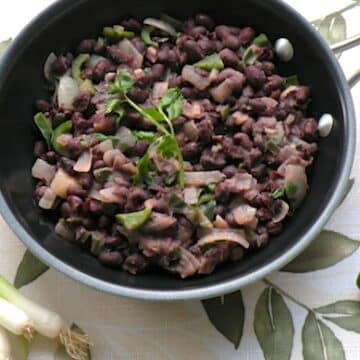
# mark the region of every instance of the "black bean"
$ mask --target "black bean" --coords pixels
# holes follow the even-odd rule
[[[224,63],[225,66],[236,67],[239,63],[239,58],[235,52],[227,48],[224,48],[219,54],[220,57]]]
[[[129,98],[137,103],[141,104],[145,102],[149,95],[149,91],[145,89],[142,89],[138,87],[134,87],[129,93]]]
[[[241,45],[250,43],[253,39],[255,35],[255,31],[252,28],[248,27],[244,27],[246,28],[242,28],[239,33],[239,38],[241,42]]]
[[[131,40],[131,41],[134,46],[140,53],[144,55],[146,50],[146,47],[142,40],[139,38],[137,37]]]
[[[257,66],[251,65],[245,69],[245,75],[248,83],[254,87],[259,88],[264,84],[266,80],[266,76],[263,70],[259,69]]]
[[[202,149],[201,148],[200,144],[195,142],[189,142],[182,147],[182,153],[185,160],[193,160],[197,158],[200,154]]]
[[[197,43],[193,40],[187,40],[183,45],[183,49],[186,53],[189,59],[189,61],[193,62],[198,60],[202,58],[202,53],[200,48]]]
[[[93,74],[92,78],[95,82],[99,82],[103,80],[105,76],[106,73],[115,71],[116,69],[116,67],[110,61],[106,59],[107,60],[102,60],[97,63],[93,70]]]
[[[96,41],[93,39],[86,39],[81,41],[77,48],[77,53],[92,53],[96,44]]]
[[[100,113],[96,113],[91,119],[93,123],[94,130],[101,133],[108,134],[112,133],[114,130],[116,118],[116,115],[111,115],[113,114],[107,115],[102,114]]]
[[[37,100],[36,105],[38,111],[45,113],[50,111],[51,107],[51,105],[48,101],[44,100]]]
[[[281,222],[275,223],[272,221],[271,221],[266,224],[266,226],[267,230],[270,235],[276,235],[280,233],[282,229],[282,224]]]
[[[165,69],[164,65],[162,64],[154,64],[151,69],[151,74],[154,81],[161,81],[163,77]]]
[[[142,28],[142,27],[141,23],[137,20],[133,18],[128,18],[130,19],[123,20],[121,24],[127,30],[135,32],[140,32]]]
[[[205,14],[198,14],[197,16],[196,14],[195,21],[197,25],[199,25],[203,26],[209,30],[213,30],[215,26],[215,23],[211,17]]]
[[[60,76],[64,74],[68,69],[70,67],[70,63],[67,58],[66,56],[60,55],[57,59],[53,64],[52,66],[52,70],[54,74]]]
[[[220,152],[211,151],[211,149],[208,149],[204,150],[201,156],[200,162],[203,167],[207,170],[210,170],[223,169],[226,164],[226,158],[224,154]]]
[[[229,34],[223,37],[223,43],[225,47],[230,49],[232,50],[238,50],[241,44],[240,38],[234,35]]]
[[[204,55],[208,55],[213,53],[216,52],[216,43],[208,38],[207,37],[203,37],[203,38],[197,41],[198,45],[201,51]]]
[[[101,263],[109,267],[114,268],[121,268],[124,258],[122,254],[118,251],[111,251],[105,250],[100,253],[98,258]]]
[[[267,174],[267,166],[264,164],[259,164],[251,169],[251,173],[255,178],[260,179],[264,178]]]
[[[189,19],[185,21],[183,25],[183,30],[185,34],[189,34],[189,33],[192,29],[193,28],[196,26],[194,19]]]
[[[208,31],[207,30],[204,26],[195,26],[189,31],[189,35],[195,38],[195,39],[199,39],[202,35],[206,35]]]
[[[227,165],[222,171],[228,179],[229,178],[230,178],[234,176],[238,171],[237,167],[233,165]]]
[[[81,112],[85,112],[87,109],[90,103],[91,97],[89,94],[85,93],[81,93],[81,94],[77,96],[74,100],[73,104],[75,111]]]
[[[253,146],[253,144],[249,137],[246,133],[239,132],[239,133],[234,134],[233,138],[235,144],[240,145],[244,148],[250,151]]]

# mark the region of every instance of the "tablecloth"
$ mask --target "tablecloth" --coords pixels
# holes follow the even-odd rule
[[[286,309],[290,311],[293,324],[282,322],[286,329],[281,331],[294,332],[293,343],[290,359],[296,360],[304,358],[360,360],[360,304],[360,292],[355,285],[355,278],[360,269],[360,250],[356,251],[358,245],[354,241],[352,254],[335,265],[322,270],[305,273],[294,273],[276,272],[267,277],[275,285],[271,288],[274,294],[270,295],[267,285],[262,281],[242,289],[242,299],[238,294],[203,304],[199,301],[168,303],[156,303],[137,301],[105,294],[80,284],[51,269],[36,280],[22,289],[25,295],[58,312],[69,322],[75,322],[88,333],[93,343],[91,350],[93,360],[143,360],[164,359],[168,360],[195,359],[199,360],[226,359],[260,360],[265,358],[274,360],[286,358],[281,355],[272,357],[258,339],[260,322],[267,316],[255,319],[257,312],[261,310],[261,301],[268,300],[271,295],[272,316],[276,317],[280,307],[284,318],[290,316]],[[304,337],[310,335],[303,332],[305,317],[309,331],[312,318],[306,308],[319,308],[339,301],[351,312],[352,320],[344,323],[323,319],[322,337],[329,340],[333,347],[328,354],[320,354],[312,358],[303,348]],[[326,228],[360,241],[360,151],[359,146],[356,151],[352,177],[356,180],[348,197],[332,217]],[[0,38],[14,37],[29,20],[53,0],[0,0]],[[288,1],[311,21],[349,5],[350,9],[342,14],[346,20],[347,37],[360,32],[360,7],[352,7],[358,2],[341,0],[313,1],[292,0]],[[1,250],[0,273],[12,281],[25,251],[24,246],[0,217],[0,244]],[[55,343],[38,336],[31,347],[29,359],[46,360],[54,358]],[[360,66],[360,47],[342,54],[340,61],[347,75]],[[212,310],[220,307],[224,317],[232,321],[227,330],[212,317]],[[353,91],[357,114],[360,115],[360,86],[356,86]],[[329,312],[341,317],[341,310],[333,306]],[[238,350],[233,346],[240,340]],[[256,336],[254,329],[254,319],[257,332]],[[244,314],[243,335],[241,333]],[[227,335],[232,341],[228,340],[223,334]],[[292,294],[292,300],[286,294]]]

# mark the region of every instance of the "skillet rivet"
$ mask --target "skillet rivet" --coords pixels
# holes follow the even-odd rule
[[[330,133],[333,127],[334,119],[332,115],[327,113],[321,116],[318,123],[318,129],[320,137],[324,138],[328,136]]]
[[[275,51],[277,55],[280,60],[286,62],[290,61],[293,58],[294,54],[294,50],[292,45],[290,41],[286,38],[279,38],[275,43]]]

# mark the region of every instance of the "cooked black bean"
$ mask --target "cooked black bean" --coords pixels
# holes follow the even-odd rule
[[[205,14],[198,14],[197,16],[196,14],[195,21],[197,25],[199,25],[203,26],[209,30],[213,30],[214,26],[215,28],[215,23],[211,17]]]

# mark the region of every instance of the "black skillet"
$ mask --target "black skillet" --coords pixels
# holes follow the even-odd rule
[[[88,285],[110,293],[141,299],[166,300],[205,298],[233,291],[253,282],[282,267],[300,253],[321,230],[338,204],[343,195],[352,165],[355,147],[355,116],[349,87],[334,55],[310,24],[299,14],[279,0],[245,0],[241,1],[193,0],[174,1],[164,0],[147,1],[143,0],[122,1],[116,0],[61,0],[51,6],[39,16],[17,37],[4,56],[0,66],[0,191],[0,209],[3,217],[17,235],[32,252],[50,266]],[[73,48],[81,39],[97,35],[104,25],[119,23],[122,18],[131,15],[142,18],[150,16],[155,17],[164,12],[183,19],[199,12],[209,13],[218,23],[253,26],[257,31],[266,33],[272,41],[282,37],[290,38],[295,50],[295,57],[290,63],[278,63],[279,72],[284,75],[297,74],[302,82],[311,86],[313,99],[310,114],[318,119],[324,113],[331,113],[336,120],[330,136],[320,141],[320,150],[310,176],[310,190],[303,204],[288,222],[280,235],[271,239],[267,247],[238,263],[225,265],[209,276],[183,280],[165,274],[149,273],[135,277],[123,272],[115,271],[102,267],[97,260],[77,247],[58,238],[54,233],[54,224],[39,211],[32,198],[33,186],[30,170],[33,162],[32,151],[34,136],[32,121],[35,99],[45,96],[42,68],[45,60],[50,52],[61,53]]]

